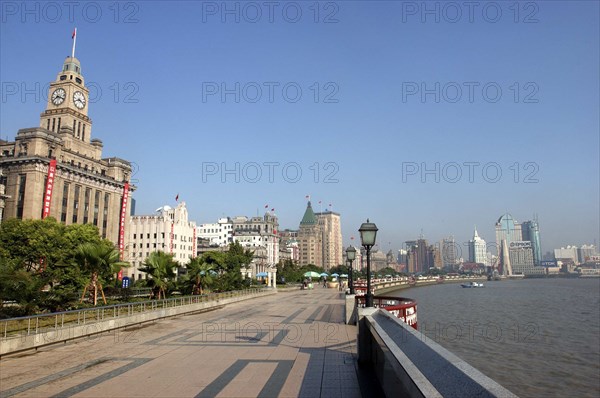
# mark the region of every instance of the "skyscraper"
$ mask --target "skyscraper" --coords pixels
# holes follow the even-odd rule
[[[485,240],[481,238],[478,234],[477,230],[475,227],[473,239],[469,241],[469,261],[474,263],[487,264],[487,248]]]
[[[445,267],[453,267],[457,262],[457,255],[456,244],[453,236],[449,236],[448,238],[444,238],[440,243],[442,265]]]
[[[522,235],[523,241],[530,241],[532,245],[533,259],[534,265],[540,265],[540,261],[542,260],[542,254],[540,238],[539,227],[537,220],[535,221],[526,221],[522,223]]]
[[[496,241],[496,247],[500,261],[499,272],[506,274],[505,266],[510,263],[510,259],[508,257],[508,248],[512,242],[522,241],[522,233],[521,224],[516,221],[510,214],[506,213],[498,219],[495,225]],[[506,248],[505,250],[504,244]]]

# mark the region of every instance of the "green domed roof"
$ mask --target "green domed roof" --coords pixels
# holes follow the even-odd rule
[[[317,220],[315,216],[314,212],[311,206],[311,202],[309,201],[307,205],[307,208],[302,219],[300,223],[300,225],[312,225],[317,224]]]

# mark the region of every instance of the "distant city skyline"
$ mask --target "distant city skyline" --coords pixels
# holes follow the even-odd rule
[[[598,2],[539,2],[535,15],[523,11],[517,15],[506,3],[498,22],[476,13],[476,21],[451,21],[407,13],[402,2],[318,2],[318,13],[305,2],[298,22],[278,9],[270,22],[265,9],[261,20],[249,21],[246,14],[224,16],[203,8],[204,2],[140,2],[133,10],[118,2],[119,14],[107,3],[97,3],[103,10],[98,18],[79,9],[70,17],[66,9],[54,20],[42,11],[5,13],[0,24],[0,139],[13,140],[20,128],[37,127],[47,100],[47,87],[72,49],[71,31],[77,26],[77,56],[89,89],[89,116],[95,122],[92,137],[103,140],[105,153],[134,162],[133,180],[137,214],[152,214],[157,207],[175,204],[175,196],[187,203],[190,221],[214,224],[221,216],[253,215],[267,204],[274,208],[282,228],[296,228],[304,213],[307,194],[318,212],[318,200],[340,214],[343,244],[360,244],[357,228],[368,218],[379,226],[378,243],[383,251],[401,249],[404,241],[417,239],[422,232],[432,244],[452,234],[466,260],[474,226],[486,242],[494,242],[494,221],[507,212],[520,222],[538,218],[542,254],[562,246],[598,243],[599,235],[600,163],[599,41]]]

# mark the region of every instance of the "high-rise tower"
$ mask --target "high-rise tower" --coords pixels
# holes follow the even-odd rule
[[[533,257],[534,265],[539,266],[542,259],[542,253],[540,237],[539,226],[537,220],[533,221],[526,221],[522,223],[522,236],[524,241],[530,241],[532,247],[533,253]]]

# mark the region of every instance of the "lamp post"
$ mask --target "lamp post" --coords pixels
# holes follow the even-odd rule
[[[366,302],[365,307],[373,307],[373,296],[371,292],[371,278],[370,255],[370,251],[376,240],[376,235],[378,230],[377,226],[373,223],[369,222],[367,218],[367,222],[362,224],[359,229],[361,240],[362,246],[366,249],[367,265],[367,289],[365,301]]]
[[[349,246],[346,251],[347,259],[349,263],[349,284],[350,294],[354,294],[353,277],[353,261],[355,260],[356,256],[356,250],[353,246]]]

